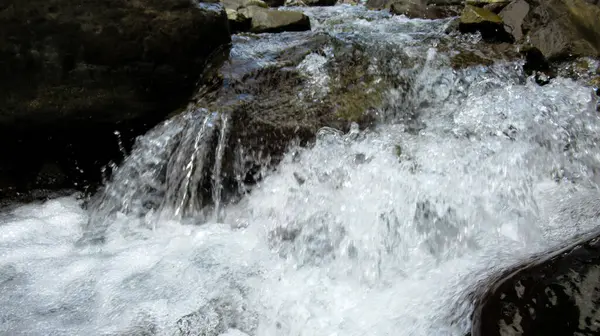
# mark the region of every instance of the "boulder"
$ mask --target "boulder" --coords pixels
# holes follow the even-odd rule
[[[310,21],[308,17],[301,12],[293,11],[282,11],[271,9],[267,9],[256,6],[250,6],[237,12],[245,17],[250,19],[250,31],[256,33],[275,33],[285,31],[301,31],[310,30]]]
[[[116,0],[94,1],[66,0],[5,0],[0,6],[0,138],[2,145],[0,153],[0,197],[8,191],[27,190],[35,186],[35,177],[41,168],[56,165],[69,179],[54,179],[63,187],[74,180],[101,180],[100,167],[122,155],[119,143],[125,146],[137,135],[160,120],[171,111],[185,104],[195,89],[197,80],[214,52],[231,41],[226,15],[221,5],[208,3],[193,3],[187,0]]]
[[[512,42],[512,36],[507,33],[504,29],[504,24],[502,18],[498,15],[484,8],[468,5],[467,4],[464,8],[460,18],[459,29],[462,33],[469,33],[480,32],[483,39],[487,41]]]
[[[505,7],[499,14],[503,21],[505,26],[504,28],[508,33],[512,35],[515,41],[520,41],[523,37],[522,24],[529,11],[530,5],[524,0],[515,0]]]
[[[534,258],[507,270],[485,285],[486,290],[479,294],[473,315],[472,336],[545,335],[600,335],[600,317],[597,313],[600,309],[600,235],[596,234],[571,244],[550,254]]]
[[[539,1],[533,1],[533,8],[525,19],[524,28],[529,31],[530,42],[532,46],[540,50],[548,60],[558,60],[566,58],[582,56],[600,56],[600,7],[582,0],[561,0]]]

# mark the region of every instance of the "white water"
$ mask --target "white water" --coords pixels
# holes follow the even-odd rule
[[[90,213],[80,208],[76,196],[22,206],[0,214],[0,334],[13,335],[409,335],[463,335],[468,325],[468,307],[459,304],[478,278],[533,253],[555,245],[594,226],[599,196],[596,191],[600,127],[591,90],[564,78],[542,88],[513,74],[517,66],[508,64],[488,69],[476,68],[456,73],[447,68],[422,70],[412,100],[425,127],[417,132],[407,132],[405,123],[380,125],[375,131],[342,133],[323,128],[313,149],[292,149],[278,168],[237,205],[222,205],[220,222],[197,225],[198,218],[153,214],[122,207],[108,223],[102,244],[79,244],[86,230]],[[131,173],[124,204],[143,207],[135,202],[145,190],[135,189],[142,179],[151,187],[157,178],[143,168],[172,161],[166,156],[142,157]],[[146,151],[170,148],[166,139],[189,130],[169,122],[153,131],[161,136],[147,136]],[[378,30],[388,27],[384,20],[372,24],[360,16],[355,24]],[[175,196],[155,201],[180,200],[170,207],[189,206],[194,200]],[[392,104],[382,114],[392,119],[406,106]],[[425,47],[431,64],[444,57]],[[194,157],[174,157],[179,162],[203,164]],[[414,40],[415,34],[401,35],[400,40]],[[196,115],[190,115],[188,120],[207,121]],[[389,101],[394,102],[396,91],[389,91]],[[177,181],[186,171],[172,175]],[[198,148],[203,142],[187,144]],[[165,151],[183,155],[185,151]]]

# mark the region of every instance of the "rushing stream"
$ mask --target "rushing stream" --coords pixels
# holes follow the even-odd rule
[[[374,72],[384,72],[389,79],[411,76],[410,92],[387,87],[384,106],[376,113],[381,123],[366,132],[353,126],[347,134],[327,127],[320,130],[314,147],[290,149],[280,164],[236,203],[223,203],[221,170],[227,138],[235,135],[230,127],[232,115],[198,108],[167,121],[139,139],[136,148],[119,168],[99,198],[85,209],[76,195],[39,204],[20,205],[0,214],[0,335],[465,335],[469,325],[469,303],[463,301],[477,280],[496,269],[556,245],[593,227],[600,162],[600,122],[591,90],[572,80],[559,78],[542,87],[522,74],[519,64],[507,63],[453,70],[440,47],[448,21],[409,20],[350,6],[338,7],[303,9],[312,18],[313,32],[237,36],[234,40],[232,67],[264,67],[275,61],[268,53],[285,50],[320,33],[364,46],[372,59]],[[328,50],[308,54],[298,66],[312,79],[303,94],[325,94],[329,76],[321,67],[337,56]],[[213,207],[204,208],[198,191],[205,182],[212,186]],[[406,58],[424,60],[412,68]]]

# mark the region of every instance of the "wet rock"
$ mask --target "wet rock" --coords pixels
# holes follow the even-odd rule
[[[566,59],[581,56],[600,56],[600,7],[581,0],[552,0],[550,1],[532,1],[533,8],[527,16],[524,23],[524,29],[529,31],[529,39],[532,46],[540,50],[545,57],[551,61]]]
[[[301,31],[310,30],[310,21],[308,17],[301,12],[291,11],[283,11],[268,9],[256,6],[251,6],[238,11],[238,13],[245,17],[250,19],[250,31],[256,33],[274,33],[286,31]]]
[[[522,25],[525,18],[529,11],[530,5],[524,0],[517,0],[512,2],[503,9],[499,14],[503,21],[505,26],[506,31],[513,36],[514,41],[520,41],[523,37]]]
[[[535,79],[538,84],[543,85],[547,84],[549,80],[555,77],[555,71],[548,60],[544,56],[542,52],[536,48],[529,48],[522,51],[525,55],[525,62],[523,68],[525,74],[529,76],[534,75]]]
[[[334,6],[337,2],[337,0],[302,0],[302,3],[308,6]]]
[[[368,0],[366,6],[371,9],[389,9],[391,13],[398,15],[404,15],[409,18],[437,19],[454,16],[459,13],[458,4],[452,3],[449,4],[442,1],[420,0]]]
[[[25,1],[7,0],[0,5],[0,101],[0,176],[0,180],[9,181],[9,186],[0,187],[0,198],[10,190],[27,191],[40,168],[45,162],[57,162],[72,184],[77,178],[80,185],[101,179],[100,167],[122,156],[115,130],[130,139],[122,139],[123,145],[163,118],[169,112],[185,104],[195,89],[196,83],[212,54],[231,40],[225,13],[220,5],[176,0],[141,0],[137,1],[111,0],[104,1],[40,0]]]
[[[266,0],[265,3],[270,7],[279,7],[285,5],[285,0]]]
[[[436,6],[428,6],[427,0],[409,0],[407,1],[397,1],[391,4],[390,8],[390,12],[397,15],[404,15],[409,18],[413,18],[434,19],[445,17],[445,13]]]
[[[481,6],[493,4],[507,4],[512,0],[465,0],[466,4],[476,6]]]
[[[206,336],[217,336],[226,333],[233,333],[232,329],[242,334],[252,334],[257,324],[257,317],[250,309],[244,300],[242,294],[234,293],[236,295],[217,298],[211,300],[205,305],[196,311],[180,318],[176,323],[177,329],[174,334],[177,336],[195,336],[199,335]]]
[[[592,235],[575,242],[570,245],[555,252],[537,257],[509,269],[485,283],[478,295],[473,319],[472,336],[521,335],[598,335],[600,331],[600,318],[598,314],[600,310],[600,240],[597,232]]]
[[[498,15],[486,9],[469,5],[466,5],[461,15],[460,19],[459,30],[463,33],[472,33],[479,32],[484,40],[489,41],[512,42],[512,36],[504,31],[504,24],[502,18]]]
[[[477,51],[464,51],[460,52],[451,58],[451,64],[452,68],[457,69],[464,68],[472,66],[480,65],[484,65],[488,66],[493,64],[495,62],[491,59],[484,56],[481,52]]]

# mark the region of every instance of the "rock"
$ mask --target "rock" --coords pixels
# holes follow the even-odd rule
[[[219,48],[230,43],[230,35],[225,12],[219,4],[193,3],[186,0],[117,0],[95,1],[61,0],[4,0],[0,6],[0,138],[3,145],[0,149],[0,180],[10,181],[11,186],[0,187],[0,197],[8,190],[25,191],[43,164],[56,161],[71,182],[101,181],[100,167],[122,156],[119,141],[125,146],[136,136],[156,123],[171,111],[185,104],[195,89],[196,83],[211,56]],[[115,131],[128,138],[118,140]]]
[[[464,2],[468,5],[477,6],[481,6],[493,4],[507,4],[512,0],[467,0]]]
[[[302,3],[308,6],[334,6],[337,2],[337,0],[301,0]]]
[[[466,5],[461,15],[460,19],[459,30],[463,33],[469,33],[480,32],[484,40],[489,41],[512,42],[512,36],[505,32],[502,18],[496,14],[486,9],[469,5]]]
[[[308,17],[301,12],[291,11],[282,11],[270,9],[267,9],[255,6],[251,6],[238,11],[238,12],[251,20],[250,26],[250,31],[256,33],[273,33],[285,31],[301,31],[310,30],[310,21]]]
[[[529,11],[530,5],[524,0],[515,0],[505,7],[499,14],[503,21],[505,26],[505,30],[512,35],[514,40],[517,41],[521,40],[523,38],[522,25],[525,18]]]
[[[483,6],[483,8],[488,10],[496,14],[499,14],[503,8],[504,9],[506,7],[507,3],[491,3]]]
[[[540,256],[506,270],[492,280],[485,283],[485,289],[478,294],[473,317],[472,336],[528,335],[598,335],[600,331],[600,317],[597,313],[600,309],[600,241],[598,233],[594,233],[592,236],[579,240],[564,248],[544,256]]]
[[[527,48],[522,52],[525,56],[525,62],[523,66],[524,73],[529,76],[534,75],[535,79],[538,84],[543,85],[549,83],[549,80],[555,77],[555,72],[551,65],[545,57],[541,51],[535,48]]]
[[[580,56],[600,56],[600,7],[581,0],[557,0],[543,1],[535,0],[533,4],[533,8],[525,19],[524,29],[529,31],[529,39],[532,46],[540,50],[545,57],[551,61]]]
[[[285,5],[285,0],[265,0],[266,4],[270,7],[279,7]]]
[[[484,65],[488,66],[493,64],[494,62],[493,60],[486,57],[480,52],[476,51],[467,51],[463,52],[460,52],[456,55],[451,58],[451,64],[452,68],[457,69],[464,68],[472,66],[480,65]]]
[[[406,1],[397,1],[392,3],[390,7],[390,12],[397,15],[404,15],[409,18],[413,18],[434,19],[445,17],[442,11],[436,6],[428,6],[427,0],[408,0]]]
[[[503,24],[502,18],[495,14],[485,9],[473,6],[467,5],[461,15],[461,23],[466,25],[471,24],[481,24],[486,23],[499,24]]]
[[[269,6],[267,3],[261,0],[221,0],[221,4],[225,7],[226,10],[234,10],[236,11],[243,8],[246,8],[251,6],[255,6],[264,8],[268,8]]]
[[[441,1],[438,5],[435,1],[427,0],[368,0],[366,6],[371,9],[389,9],[391,13],[398,15],[404,15],[409,18],[437,19],[449,17],[457,15],[459,12],[458,8],[454,3],[448,4]]]

